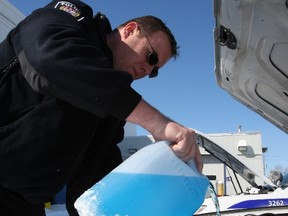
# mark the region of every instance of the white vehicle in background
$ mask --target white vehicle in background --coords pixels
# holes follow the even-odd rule
[[[214,0],[214,8],[215,26],[214,30],[215,48],[215,72],[218,85],[231,94],[231,96],[275,125],[288,134],[288,0]],[[288,174],[284,175],[283,180],[280,179],[277,185],[271,181],[274,178],[269,179],[258,174],[257,170],[245,164],[232,155],[227,152],[214,143],[202,137],[202,144],[205,150],[216,157],[240,175],[251,184],[251,188],[234,195],[218,197],[221,215],[235,215],[239,216],[244,215],[288,215]],[[207,198],[199,209],[196,215],[216,215],[215,206],[211,198]],[[266,185],[259,185],[253,180],[256,176],[264,181]]]

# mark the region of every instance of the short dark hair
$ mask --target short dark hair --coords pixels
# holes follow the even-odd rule
[[[119,27],[123,27],[124,26],[128,23],[131,22],[135,22],[140,26],[141,26],[147,35],[150,35],[158,31],[162,31],[163,32],[168,36],[171,48],[171,59],[173,56],[174,60],[179,54],[179,46],[177,46],[177,42],[174,36],[170,30],[162,20],[154,16],[148,15],[147,16],[137,17],[139,18],[134,18],[126,22],[119,26]]]

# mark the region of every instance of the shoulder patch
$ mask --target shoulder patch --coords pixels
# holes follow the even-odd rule
[[[61,1],[57,2],[57,3],[54,8],[64,11],[70,14],[74,17],[76,17],[80,16],[81,13],[77,7],[73,4],[69,2],[65,1]]]

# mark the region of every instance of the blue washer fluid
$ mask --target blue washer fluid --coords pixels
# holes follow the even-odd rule
[[[75,206],[81,216],[176,216],[192,216],[204,201],[209,183],[208,179],[197,171],[196,167],[193,161],[186,164],[176,156],[166,142],[162,141],[145,147],[134,154],[121,164],[88,190],[76,201]]]

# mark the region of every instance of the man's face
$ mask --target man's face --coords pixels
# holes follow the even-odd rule
[[[147,35],[143,30],[141,32],[141,27],[137,25],[137,23],[133,22],[127,24],[124,28],[120,30],[121,39],[123,43],[120,44],[118,48],[114,50],[113,54],[114,68],[116,69],[123,70],[128,72],[132,75],[134,80],[139,79],[151,74],[152,70],[156,67],[160,68],[170,59],[171,51],[169,40],[167,35],[161,31],[159,31],[151,35]],[[158,62],[155,62],[155,54],[158,58]]]

